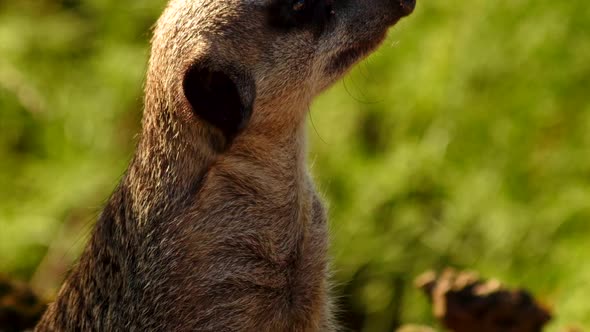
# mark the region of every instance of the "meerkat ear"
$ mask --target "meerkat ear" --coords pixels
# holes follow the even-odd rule
[[[196,115],[222,131],[228,141],[234,138],[247,124],[251,116],[255,93],[254,84],[251,79],[233,68],[219,69],[212,69],[207,66],[196,64],[190,67],[185,73],[183,84],[184,94]]]

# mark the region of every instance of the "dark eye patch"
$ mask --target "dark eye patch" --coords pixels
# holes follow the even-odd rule
[[[269,5],[268,12],[269,22],[271,26],[286,30],[301,28],[312,28],[321,31],[329,19],[332,15],[332,7],[334,0],[275,0]]]

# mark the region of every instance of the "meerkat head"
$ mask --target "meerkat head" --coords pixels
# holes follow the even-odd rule
[[[172,0],[156,26],[148,81],[166,91],[168,102],[180,103],[179,108],[220,131],[226,137],[233,138],[258,116],[295,121],[304,113],[312,98],[345,74],[350,67],[373,51],[383,40],[389,27],[414,10],[415,0]],[[275,113],[285,112],[290,114],[274,114],[268,111],[271,107]]]

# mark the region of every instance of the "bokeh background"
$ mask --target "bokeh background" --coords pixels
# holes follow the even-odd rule
[[[550,331],[572,323],[590,329],[590,7],[586,0],[420,0],[416,12],[395,27],[383,47],[315,103],[310,113],[310,166],[330,207],[335,278],[342,308],[342,318],[352,330],[372,332],[391,331],[397,324],[406,322],[434,324],[426,299],[412,285],[413,278],[426,269],[448,266],[471,269],[518,286],[526,286],[557,312]],[[0,273],[30,283],[39,294],[51,298],[83,246],[97,214],[124,171],[137,141],[142,105],[142,87],[151,28],[164,5],[165,0],[0,0]]]

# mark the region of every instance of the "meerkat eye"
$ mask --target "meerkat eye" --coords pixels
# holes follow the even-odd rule
[[[312,27],[320,31],[326,22],[333,14],[332,7],[335,0],[274,0],[269,7],[269,20],[271,25],[289,30],[292,28],[301,28]]]
[[[293,2],[293,7],[292,7],[295,12],[298,12],[303,10],[306,8],[307,2],[306,0],[295,0],[294,4]]]

